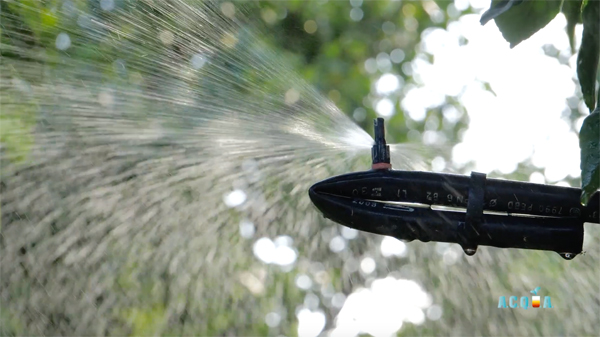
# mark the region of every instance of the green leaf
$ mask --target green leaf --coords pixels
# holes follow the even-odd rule
[[[563,2],[562,11],[565,16],[567,20],[567,25],[566,29],[570,44],[571,49],[573,54],[575,51],[575,27],[578,23],[582,23],[582,19],[581,16],[583,0],[568,0]]]
[[[584,27],[581,47],[578,55],[577,66],[577,72],[584,100],[591,112],[595,107],[596,83],[596,79],[600,54],[600,9],[600,1],[588,1],[583,10],[582,17]]]
[[[521,0],[494,0],[489,10],[482,14],[481,23],[486,24],[489,20],[494,19],[505,40],[509,42],[511,49],[530,37],[535,33],[544,27],[560,12],[561,6],[561,1]]]
[[[592,195],[600,186],[600,149],[599,145],[600,135],[600,109],[596,108],[584,121],[580,131],[581,164],[580,165],[581,170],[582,190],[581,201],[584,205],[587,204]]]
[[[521,4],[524,0],[506,0],[498,1],[496,0],[492,2],[490,9],[483,14],[480,20],[480,24],[484,25],[491,20],[495,18],[504,13],[514,6]]]

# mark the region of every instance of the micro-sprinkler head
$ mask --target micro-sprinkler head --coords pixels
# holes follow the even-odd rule
[[[563,259],[570,260],[582,253],[584,234],[583,222],[599,223],[600,192],[595,192],[587,207],[580,206],[580,189],[486,178],[484,173],[471,172],[471,176],[428,172],[392,170],[390,162],[390,150],[385,141],[384,119],[378,117],[374,122],[374,135],[375,143],[372,147],[372,170],[345,174],[323,180],[311,186],[309,190],[310,199],[324,217],[344,226],[369,233],[391,236],[401,240],[411,241],[456,243],[463,247],[463,251],[470,256],[475,254],[479,246],[484,246],[552,251],[559,253]],[[455,210],[436,209],[432,206],[451,207]],[[551,205],[539,208],[533,204]],[[455,211],[456,207],[465,211]],[[530,206],[516,207],[525,204]]]
[[[375,143],[372,147],[372,169],[377,170],[387,170],[391,169],[390,156],[390,151],[389,147],[386,143],[385,139],[385,135],[384,118],[376,118],[374,121],[374,135]]]

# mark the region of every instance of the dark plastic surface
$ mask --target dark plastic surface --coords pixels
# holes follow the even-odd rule
[[[377,118],[374,122],[374,133],[375,143],[372,147],[372,164],[386,163],[390,164],[390,152],[389,147],[386,143],[385,138],[385,131],[384,122],[383,118]]]
[[[595,193],[587,207],[579,203],[580,189],[493,179],[488,179],[474,173],[480,187],[472,190],[471,195],[484,197],[468,212],[472,177],[438,173],[383,170],[373,170],[342,175],[325,180],[312,186],[309,191],[311,200],[324,216],[340,224],[363,231],[409,240],[450,242],[461,244],[466,253],[472,255],[479,245],[507,248],[518,248],[554,251],[569,259],[582,252],[584,222],[598,223],[599,205],[599,192]],[[463,210],[432,210],[430,205],[452,206]],[[484,214],[489,211],[500,212],[505,214]],[[476,224],[474,228],[466,225],[468,221]],[[405,203],[422,204],[420,208]]]
[[[465,213],[431,210],[433,209],[396,205],[391,205],[375,201],[368,201],[360,199],[346,198],[318,193],[318,189],[311,188],[309,194],[316,207],[328,218],[345,226],[372,233],[391,236],[407,241],[418,240],[425,242],[435,241],[440,242],[461,243],[460,234],[465,221]],[[475,236],[470,244],[509,248],[518,248],[554,251],[559,253],[576,255],[581,252],[583,241],[583,224],[578,219],[568,218],[537,218],[515,217],[485,214],[482,218],[479,230],[479,235]]]
[[[327,179],[313,186],[318,192],[342,196],[381,201],[420,203],[421,204],[467,208],[470,182],[471,178],[467,176],[427,172],[387,170],[374,170],[347,174]],[[485,182],[484,201],[483,209],[487,211],[504,212],[514,214],[522,214],[538,216],[563,217],[568,217],[580,219],[584,222],[599,223],[600,198],[598,191],[593,195],[588,205],[583,207],[580,202],[581,189],[575,188],[486,178]]]

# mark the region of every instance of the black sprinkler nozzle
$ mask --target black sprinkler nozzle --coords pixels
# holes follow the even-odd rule
[[[389,147],[386,143],[385,137],[385,133],[384,118],[376,118],[374,121],[374,137],[375,143],[372,147],[371,151],[372,155],[372,169],[391,169],[390,158],[390,151]]]
[[[406,241],[419,240],[425,242],[434,241],[460,244],[467,255],[474,255],[479,245],[503,248],[515,248],[554,251],[569,260],[582,252],[584,222],[599,223],[600,193],[595,192],[587,206],[581,206],[580,199],[581,189],[487,178],[485,174],[472,172],[471,176],[425,172],[402,171],[387,169],[375,169],[369,171],[352,173],[330,178],[312,186],[309,191],[310,199],[325,217],[345,226],[367,232],[395,237]],[[382,123],[375,122],[375,144],[372,151],[373,164],[389,164],[389,149],[385,143]]]

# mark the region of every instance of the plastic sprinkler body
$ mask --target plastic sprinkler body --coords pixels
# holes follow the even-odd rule
[[[396,170],[391,169],[390,150],[385,141],[384,118],[377,118],[374,123],[374,135],[375,143],[372,147],[372,170],[349,173],[327,179],[313,185],[309,190],[310,200],[325,217],[344,226],[365,232],[393,237],[405,241],[442,242],[459,244],[468,256],[475,254],[479,246],[554,251],[568,261],[583,252],[584,232],[584,223],[600,223],[600,191],[595,193],[586,207],[580,204],[581,189],[576,188],[488,178],[484,173],[471,172],[470,176],[442,173]],[[514,207],[518,205],[551,205],[542,207]],[[444,209],[448,207],[463,209],[463,211]],[[432,206],[443,206],[437,210]],[[434,197],[429,191],[436,191]]]
[[[389,147],[386,143],[385,139],[385,135],[384,118],[378,118],[374,120],[374,133],[375,143],[372,147],[372,170],[389,170],[392,166],[390,162],[390,151]]]

